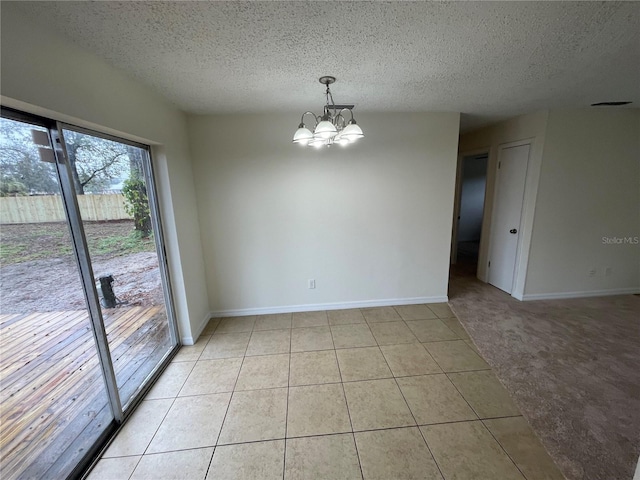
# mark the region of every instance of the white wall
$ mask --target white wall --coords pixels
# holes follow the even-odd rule
[[[44,25],[33,24],[16,11],[12,4],[3,2],[1,24],[1,89],[3,105],[46,116],[153,145],[152,151],[159,193],[179,327],[184,342],[188,343],[199,334],[208,311],[208,304],[195,196],[193,192],[193,177],[189,155],[185,116],[161,98],[96,57],[52,32]]]
[[[299,113],[263,115],[189,116],[189,125],[210,304],[216,314],[247,313],[447,300],[448,266],[459,125],[459,113],[356,115],[367,137],[349,148],[334,147],[317,151],[291,144],[291,138],[299,121]],[[316,279],[316,290],[307,288],[307,279]]]
[[[553,110],[549,113],[535,217],[535,222],[524,298],[530,298],[640,292],[640,245],[631,243],[603,243],[603,237],[611,238],[640,237],[640,109],[586,109],[582,110]],[[594,277],[588,274],[594,267],[596,271]],[[612,268],[609,276],[605,271],[606,267]]]
[[[491,220],[498,158],[500,146],[517,142],[531,142],[531,148],[525,190],[525,194],[521,227],[521,246],[513,292],[514,296],[521,297],[524,293],[532,233],[534,228],[534,216],[538,185],[544,145],[548,112],[543,111],[517,117],[477,131],[461,135],[459,149],[461,156],[483,152],[489,152],[485,204],[485,212],[482,230],[478,266],[478,278],[486,282],[489,242],[491,231]]]

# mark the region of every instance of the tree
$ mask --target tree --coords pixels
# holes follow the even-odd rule
[[[11,189],[11,195],[46,194],[54,194],[59,192],[55,167],[51,164],[41,161],[38,148],[33,142],[31,135],[31,129],[45,130],[41,128],[1,118],[0,123],[0,176],[3,186],[3,196],[6,189]]]
[[[134,228],[145,238],[149,236],[152,230],[149,205],[145,182],[136,171],[132,171],[132,176],[125,181],[122,192],[125,198],[125,209],[128,214],[134,217]]]
[[[116,142],[91,136],[77,132],[65,130],[64,135],[66,148],[76,193],[81,195],[87,192],[98,192],[106,190],[114,178],[122,178],[128,169],[128,154],[126,145]]]
[[[127,178],[130,174],[128,146],[120,143],[69,130],[63,131],[70,167],[76,193],[80,195],[87,193],[98,193],[108,189],[114,180]],[[4,183],[17,182],[25,186],[26,190],[25,194],[59,194],[59,189],[56,171],[53,165],[41,160],[37,145],[33,143],[32,130],[45,130],[44,128],[3,118],[0,121],[0,171]]]
[[[134,216],[134,222],[135,230],[139,232],[144,238],[148,237],[152,230],[152,227],[146,185],[144,178],[144,160],[143,151],[139,148],[131,146],[127,146],[127,152],[129,160],[129,177],[124,183],[122,191],[125,198],[125,209],[129,215]]]

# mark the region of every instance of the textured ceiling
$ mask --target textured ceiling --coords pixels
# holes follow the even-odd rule
[[[337,103],[355,103],[357,111],[462,111],[465,130],[505,118],[546,108],[583,107],[598,101],[631,100],[640,107],[640,2],[315,2],[81,2],[17,2],[16,7],[37,22],[46,24],[135,78],[147,84],[188,113],[213,113],[321,110],[324,88],[316,81],[322,74],[339,77],[332,90]]]

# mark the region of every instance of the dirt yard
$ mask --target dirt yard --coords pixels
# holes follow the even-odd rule
[[[62,223],[0,225],[0,245],[2,262],[0,266],[0,313],[23,313],[85,309],[85,301],[75,260],[73,255],[67,225]],[[113,287],[117,299],[127,305],[146,306],[164,303],[163,295],[153,239],[142,239],[133,231],[133,221],[87,222],[84,227],[92,258],[95,279],[110,273],[115,279]]]

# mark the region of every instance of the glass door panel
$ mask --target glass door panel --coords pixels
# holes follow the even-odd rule
[[[148,151],[142,147],[94,135],[65,126],[62,133],[82,224],[85,234],[103,321],[115,374],[121,405],[127,406],[177,343],[166,285],[164,263],[159,246],[161,238],[157,222],[152,179]]]
[[[0,477],[4,479],[27,478],[65,478],[108,429],[115,426],[77,261],[76,252],[60,187],[60,172],[50,145],[49,131],[46,127],[2,117],[0,121]]]

